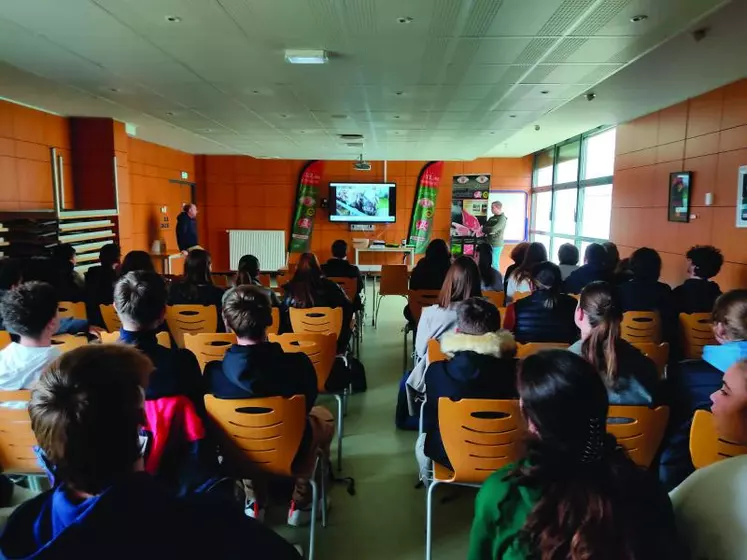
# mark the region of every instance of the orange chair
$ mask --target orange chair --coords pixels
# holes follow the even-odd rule
[[[431,338],[428,342],[427,352],[428,358],[428,362],[431,363],[438,361],[444,361],[449,359],[448,355],[443,352],[441,348],[440,341]]]
[[[120,332],[99,332],[98,335],[102,343],[106,344],[117,343],[120,337]],[[168,332],[163,331],[156,334],[158,344],[166,348],[171,348],[171,340]]]
[[[436,487],[442,484],[452,484],[462,486],[478,487],[496,470],[516,461],[520,457],[523,438],[525,431],[518,400],[467,399],[455,401],[442,397],[438,403],[439,427],[445,450],[452,464],[452,471],[434,462],[432,477],[427,481],[427,507],[426,560],[430,560],[432,556],[432,522],[433,494]]]
[[[424,307],[430,306],[436,304],[441,290],[410,290],[407,292],[408,300],[408,307],[416,324],[418,323]]]
[[[710,313],[703,313],[687,314],[681,313],[679,317],[681,336],[685,358],[690,359],[701,359],[704,346],[717,344],[715,338],[712,328]]]
[[[609,407],[607,428],[608,432],[616,437],[618,444],[625,448],[631,459],[638,465],[645,468],[650,466],[659,448],[665,432],[669,416],[669,406],[660,406],[653,409],[646,406],[624,406],[614,405]],[[614,424],[608,420],[615,418]]]
[[[658,344],[651,342],[636,342],[630,344],[635,347],[642,353],[653,361],[656,366],[661,379],[666,379],[666,371],[669,355],[669,344],[667,343]]]
[[[503,326],[506,314],[507,307],[499,307],[498,309],[500,316],[500,327],[503,328]]]
[[[99,309],[105,326],[108,332],[120,331],[122,324],[117,312],[112,304],[100,304]]]
[[[76,319],[87,320],[87,314],[85,304],[85,302],[60,301],[58,304],[58,314],[60,318],[72,318]]]
[[[532,291],[526,291],[522,292],[514,292],[512,300],[512,302],[515,302],[527,297],[531,295]]]
[[[212,305],[207,306],[197,305],[168,305],[166,309],[166,323],[178,347],[184,348],[184,334],[213,333],[217,331],[218,320],[216,307]]]
[[[206,364],[212,361],[221,361],[229,348],[236,343],[236,335],[233,333],[206,333],[192,334],[184,333],[184,340],[185,348],[191,351],[196,357],[203,373],[204,373]]]
[[[10,334],[8,331],[0,331],[0,351],[11,343],[11,339]]]
[[[622,329],[622,338],[631,343],[640,342],[648,342],[661,343],[661,320],[658,312],[629,311],[623,314]]]
[[[533,343],[529,343],[521,344],[517,344],[517,358],[522,359],[527,357],[540,351],[552,349],[566,349],[570,346],[565,343],[554,343],[550,342],[544,343]]]
[[[41,490],[39,481],[47,475],[39,465],[33,448],[38,444],[32,429],[27,407],[30,397],[30,391],[25,390],[17,391],[0,391],[0,467],[3,473],[29,476],[29,488],[37,491]]]
[[[219,273],[211,272],[211,278],[214,285],[223,289],[228,289],[231,285],[229,281],[229,277],[232,273],[225,273],[217,272]]]
[[[301,334],[326,334],[331,333],[339,338],[343,320],[343,310],[341,307],[335,308],[324,307],[298,308],[289,308],[290,323],[294,333]]]
[[[272,320],[272,324],[267,330],[267,334],[276,334],[279,332],[280,324],[280,313],[278,308],[273,307],[271,311]]]
[[[570,293],[572,294],[566,294],[572,297],[578,301],[580,301],[580,294]]]
[[[74,349],[88,344],[88,340],[86,336],[80,336],[69,334],[60,334],[52,337],[52,345],[60,351],[60,352],[65,353]]]
[[[747,454],[747,446],[730,442],[718,436],[711,412],[704,410],[696,410],[691,427],[689,445],[692,461],[696,469],[703,468],[719,461],[740,455]]]
[[[328,279],[338,284],[343,290],[350,301],[353,303],[358,295],[358,281],[356,278],[338,277],[328,277]],[[356,326],[353,333],[355,345],[354,352],[357,357],[359,355],[363,321],[362,310],[358,310],[356,313]]]
[[[264,273],[260,273],[257,278],[261,285],[267,288],[271,288],[271,278],[270,274]]]
[[[374,301],[373,327],[375,327],[378,321],[378,314],[380,309],[381,301],[385,296],[407,296],[409,285],[409,272],[406,264],[396,265],[386,264],[382,266],[378,297]],[[374,293],[375,291],[375,278],[374,280]]]
[[[281,397],[223,400],[206,394],[205,403],[208,416],[216,430],[219,443],[225,460],[224,467],[238,478],[254,478],[258,473],[287,478],[307,478],[312,488],[312,504],[319,504],[319,489],[316,481],[317,471],[321,472],[321,503],[326,504],[325,461],[319,453],[312,473],[301,473],[293,470],[293,463],[301,443],[307,419],[304,395],[297,395],[288,399]],[[316,534],[316,515],[311,515],[311,522],[308,558],[314,559]],[[322,507],[322,526],[326,528],[326,507]]]
[[[493,303],[499,309],[505,305],[505,292],[491,291],[483,291],[482,295]]]

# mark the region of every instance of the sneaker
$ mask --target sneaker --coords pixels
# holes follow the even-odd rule
[[[288,518],[287,523],[291,526],[297,527],[309,525],[311,521],[312,507],[310,504],[304,508],[298,508],[295,501],[291,501],[290,507],[288,511]],[[321,516],[322,507],[323,507],[321,498],[319,498],[318,505],[316,511],[317,519]],[[327,504],[327,509],[329,509],[329,500]]]
[[[253,500],[246,502],[244,512],[246,516],[255,519],[260,522],[264,522],[265,512],[265,508],[259,506],[258,502]]]

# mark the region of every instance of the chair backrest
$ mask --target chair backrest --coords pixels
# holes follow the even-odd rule
[[[25,474],[42,474],[43,470],[39,466],[33,449],[37,442],[32,430],[28,411],[26,407],[30,399],[30,391],[26,390],[19,391],[0,391],[0,467],[4,473]]]
[[[666,375],[666,369],[668,361],[670,348],[668,343],[657,344],[652,342],[635,342],[630,344],[636,348],[655,363],[660,378],[664,379]]]
[[[168,305],[166,309],[166,321],[169,329],[177,344],[180,348],[184,348],[184,334],[212,333],[216,332],[218,322],[216,306],[211,305],[207,306],[197,305]]]
[[[630,311],[623,314],[622,329],[622,337],[630,343],[639,342],[648,342],[661,343],[661,321],[659,313],[656,311],[651,312],[643,311]]]
[[[747,446],[730,442],[719,437],[711,413],[705,410],[696,410],[691,427],[689,445],[692,462],[696,469],[702,468],[721,460],[740,455],[747,454]]]
[[[431,363],[438,361],[444,361],[449,359],[447,355],[443,352],[441,348],[440,341],[433,339],[428,339],[428,345],[427,350],[428,362]]]
[[[407,292],[408,300],[408,306],[413,317],[416,323],[419,322],[423,307],[430,306],[436,304],[441,290],[410,290]]]
[[[11,341],[10,333],[7,331],[2,330],[4,331],[0,331],[0,350],[1,350],[10,344],[12,340]]]
[[[489,300],[498,308],[504,307],[505,302],[505,292],[491,291],[483,291],[482,295]]]
[[[112,304],[100,304],[99,307],[104,324],[107,330],[111,332],[120,331],[122,324],[117,312]]]
[[[267,328],[267,334],[276,334],[279,332],[280,324],[280,311],[278,307],[273,307],[271,311],[272,320],[272,324]]]
[[[350,301],[352,302],[357,297],[358,282],[356,278],[336,277],[328,277],[328,279],[334,282],[340,286],[343,290]]]
[[[306,423],[305,396],[297,395],[288,399],[280,397],[223,400],[206,394],[205,401],[207,413],[217,431],[223,455],[227,461],[228,472],[250,474],[259,472],[288,477],[292,475],[292,465],[302,439]]]
[[[616,437],[618,444],[625,448],[629,456],[637,465],[647,468],[651,465],[662,441],[669,417],[669,406],[660,406],[653,409],[646,406],[626,406],[614,405],[609,407],[608,419],[614,418],[614,422],[607,422],[607,431]]]
[[[445,450],[452,464],[453,482],[480,483],[498,469],[517,460],[521,452],[521,445],[525,431],[518,400],[465,399],[453,402],[449,398],[441,397],[438,403],[439,427]]]
[[[326,334],[331,333],[339,337],[343,320],[343,311],[342,307],[334,308],[325,307],[297,308],[290,307],[289,312],[291,326],[294,333],[319,334]]]
[[[221,361],[224,355],[231,345],[236,343],[236,335],[232,333],[207,333],[191,334],[185,333],[184,338],[185,348],[191,351],[196,357],[203,373],[208,362],[217,360]]]
[[[514,292],[512,300],[514,302],[518,301],[531,295],[532,291],[524,291],[522,292]]]
[[[382,264],[379,295],[398,295],[405,296],[408,294],[409,282],[409,274],[407,265],[401,264]]]
[[[69,334],[60,334],[52,337],[52,346],[65,353],[74,349],[88,344],[88,340],[86,336],[80,336]]]
[[[314,366],[317,378],[317,387],[320,392],[324,392],[326,384],[336,357],[336,345],[337,337],[333,333],[321,334],[287,333],[282,335],[270,335],[268,338],[270,342],[276,342],[280,344],[284,352],[293,353],[303,353],[307,355]]]
[[[517,358],[522,359],[543,350],[554,349],[566,349],[570,346],[566,343],[543,342],[541,343],[529,342],[531,343],[517,344]]]
[[[289,280],[293,278],[297,269],[298,265],[298,263],[288,263],[287,266],[287,275],[289,279]]]
[[[267,288],[271,288],[271,278],[270,274],[264,273],[260,273],[257,278],[261,285]]]
[[[684,314],[679,315],[680,328],[684,357],[687,359],[701,359],[704,346],[708,345],[712,345],[716,343],[715,337],[712,328],[711,317],[711,313],[704,313]]]
[[[120,332],[99,332],[98,335],[102,343],[106,344],[117,343],[120,337]],[[157,343],[166,348],[171,348],[171,340],[168,332],[163,331],[156,333]]]
[[[570,293],[572,294],[566,294],[572,297],[578,301],[580,301],[580,294],[574,293]]]
[[[211,273],[211,278],[214,285],[223,289],[230,287],[229,277],[230,273]]]
[[[503,328],[503,326],[506,314],[507,307],[499,307],[498,309],[500,316],[500,327]]]
[[[72,318],[86,320],[87,316],[85,302],[60,301],[58,304],[58,314],[60,318]]]

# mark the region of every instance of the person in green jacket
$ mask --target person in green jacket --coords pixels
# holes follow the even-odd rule
[[[499,270],[500,258],[504,244],[504,233],[506,226],[507,218],[503,212],[502,203],[499,201],[494,201],[491,205],[491,211],[493,215],[488,219],[483,227],[483,231],[485,234],[488,242],[492,248],[493,254],[492,264],[494,269]]]
[[[679,544],[671,504],[667,495],[656,479],[633,463],[611,435],[606,433],[608,406],[607,391],[600,377],[588,362],[566,350],[547,350],[528,357],[522,362],[518,380],[518,390],[528,433],[523,459],[490,475],[478,494],[470,539],[468,560],[566,560],[570,559],[611,560],[685,559],[688,555]]]

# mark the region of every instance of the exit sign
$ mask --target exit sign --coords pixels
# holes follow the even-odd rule
[[[182,171],[181,174],[181,179],[186,180],[190,177],[189,176],[188,172],[184,171]]]

